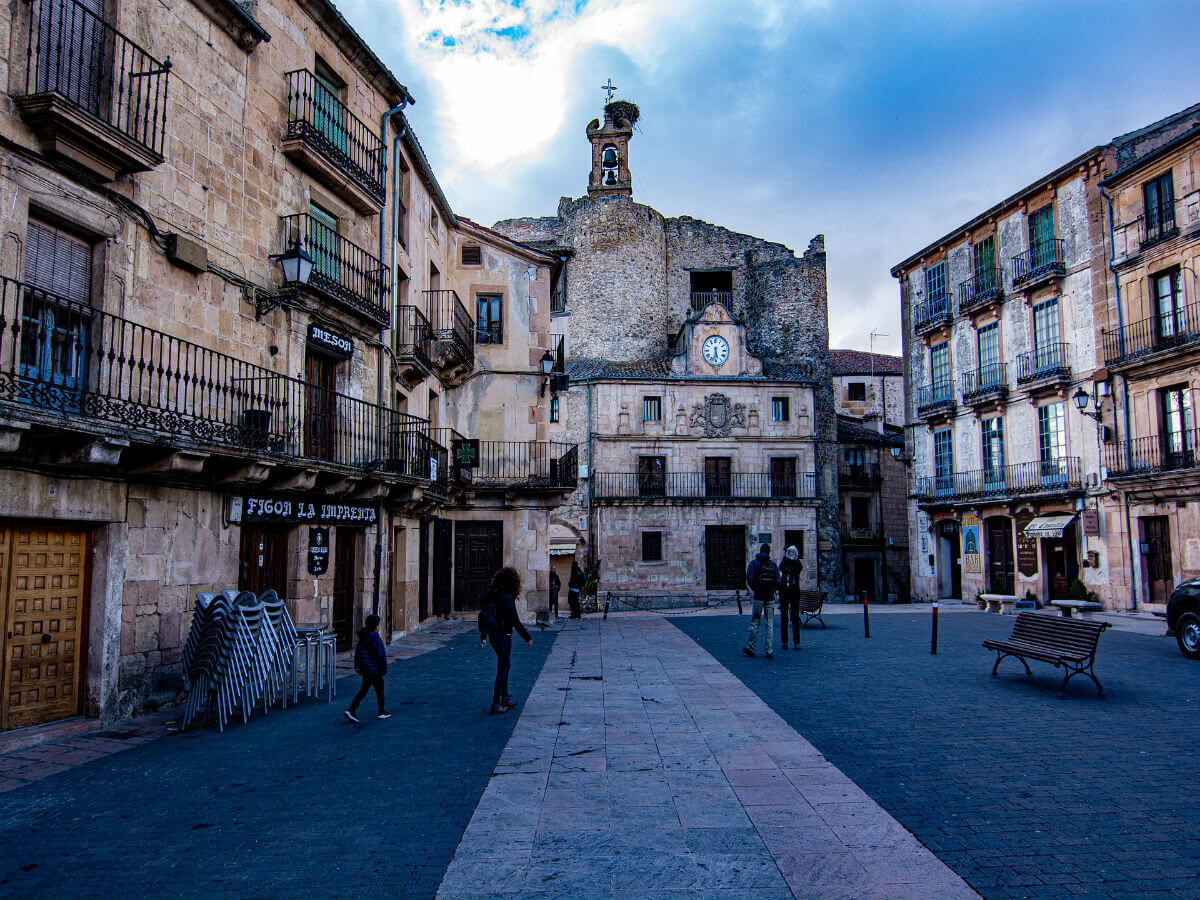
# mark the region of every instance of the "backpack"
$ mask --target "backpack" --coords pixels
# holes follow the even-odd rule
[[[778,589],[780,581],[780,574],[778,568],[775,563],[771,561],[767,561],[760,565],[755,581],[755,586],[757,590],[764,593],[774,591]]]
[[[489,595],[484,601],[478,614],[477,622],[481,634],[491,634],[498,626],[497,608],[493,598]]]

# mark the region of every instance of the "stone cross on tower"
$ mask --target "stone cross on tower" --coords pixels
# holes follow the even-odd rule
[[[611,102],[614,94],[619,89],[614,84],[613,86],[611,76],[601,88],[606,91],[606,103]]]

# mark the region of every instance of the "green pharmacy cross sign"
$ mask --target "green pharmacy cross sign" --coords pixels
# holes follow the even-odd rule
[[[480,443],[478,439],[461,439],[453,442],[452,451],[455,465],[461,468],[472,469],[478,466],[479,459]]]

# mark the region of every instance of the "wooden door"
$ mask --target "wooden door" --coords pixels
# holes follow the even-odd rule
[[[705,497],[729,497],[731,493],[731,457],[708,457],[704,459],[705,479]]]
[[[88,582],[88,536],[84,530],[71,527],[24,527],[0,527],[0,595],[3,599],[3,659],[0,727],[9,728],[38,724],[79,713],[83,670]]]
[[[274,590],[280,598],[287,596],[287,529],[280,526],[260,525],[244,526],[241,531],[241,540],[239,578],[239,590],[246,591],[259,595],[268,590]]]
[[[855,597],[860,600],[866,594],[870,602],[875,602],[877,598],[876,591],[876,567],[874,558],[856,557],[853,564],[855,591]]]
[[[354,602],[359,539],[361,533],[358,529],[338,528],[336,532],[335,547],[334,578],[332,605],[332,623],[339,652],[350,648],[353,644]]]
[[[1014,594],[1015,586],[1014,558],[1011,519],[1004,517],[994,517],[986,520],[989,575],[989,592],[1010,595]]]
[[[1143,569],[1146,579],[1145,599],[1148,603],[1165,604],[1174,586],[1169,521],[1165,516],[1140,517]]]
[[[336,366],[332,361],[318,354],[309,353],[306,360],[306,455],[314,459],[331,460],[335,459],[337,413],[336,392]]]
[[[744,526],[706,526],[705,534],[706,590],[745,590],[746,554],[746,530]]]
[[[488,590],[492,577],[503,564],[503,526],[501,522],[460,522],[455,525],[454,568],[455,581],[454,590],[454,607],[456,611],[478,610]]]
[[[391,549],[392,587],[390,619],[391,631],[407,631],[407,583],[408,579],[407,560],[407,534],[404,526],[394,526]]]
[[[444,519],[434,519],[433,587],[433,611],[435,615],[449,615],[452,610],[452,599],[451,594],[452,586],[453,542],[452,523]]]
[[[430,526],[430,519],[423,517],[420,521],[418,559],[418,625],[429,617],[429,593],[430,543],[432,530]]]

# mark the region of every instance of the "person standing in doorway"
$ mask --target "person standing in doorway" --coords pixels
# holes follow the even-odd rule
[[[793,639],[792,644],[794,650],[799,650],[801,646],[801,619],[799,609],[800,587],[800,574],[804,566],[799,557],[798,548],[794,545],[786,548],[785,553],[778,566],[780,574],[780,590],[781,646],[785,651],[788,647],[788,628],[790,619]]]
[[[570,610],[570,619],[581,619],[581,610],[580,595],[585,583],[585,578],[583,572],[578,563],[577,559],[573,559],[571,575],[568,584],[568,603]]]
[[[497,657],[497,668],[490,714],[496,715],[506,713],[517,705],[509,692],[508,681],[512,643],[512,634],[515,629],[528,645],[532,646],[532,638],[520,621],[515,604],[522,585],[519,573],[513,567],[503,567],[493,577],[490,588],[480,613],[478,622],[481,635],[481,647],[489,640]]]
[[[778,566],[770,559],[770,544],[763,543],[760,547],[760,551],[749,564],[746,575],[746,582],[753,594],[753,609],[747,644],[742,651],[747,656],[752,657],[756,655],[758,634],[761,621],[765,615],[765,656],[769,659],[773,657],[772,637],[775,599],[779,587],[780,577]]]
[[[552,567],[549,578],[550,600],[550,614],[552,620],[556,620],[558,616],[559,606],[559,599],[561,588],[561,580],[556,571]]]
[[[379,633],[380,616],[372,614],[366,618],[364,628],[360,629],[354,657],[354,667],[361,677],[361,686],[344,715],[350,721],[356,723],[360,722],[356,715],[358,707],[370,689],[374,688],[376,696],[378,711],[376,718],[381,720],[389,718],[390,714],[386,712],[384,702],[384,677],[387,671],[387,664],[386,650]]]

